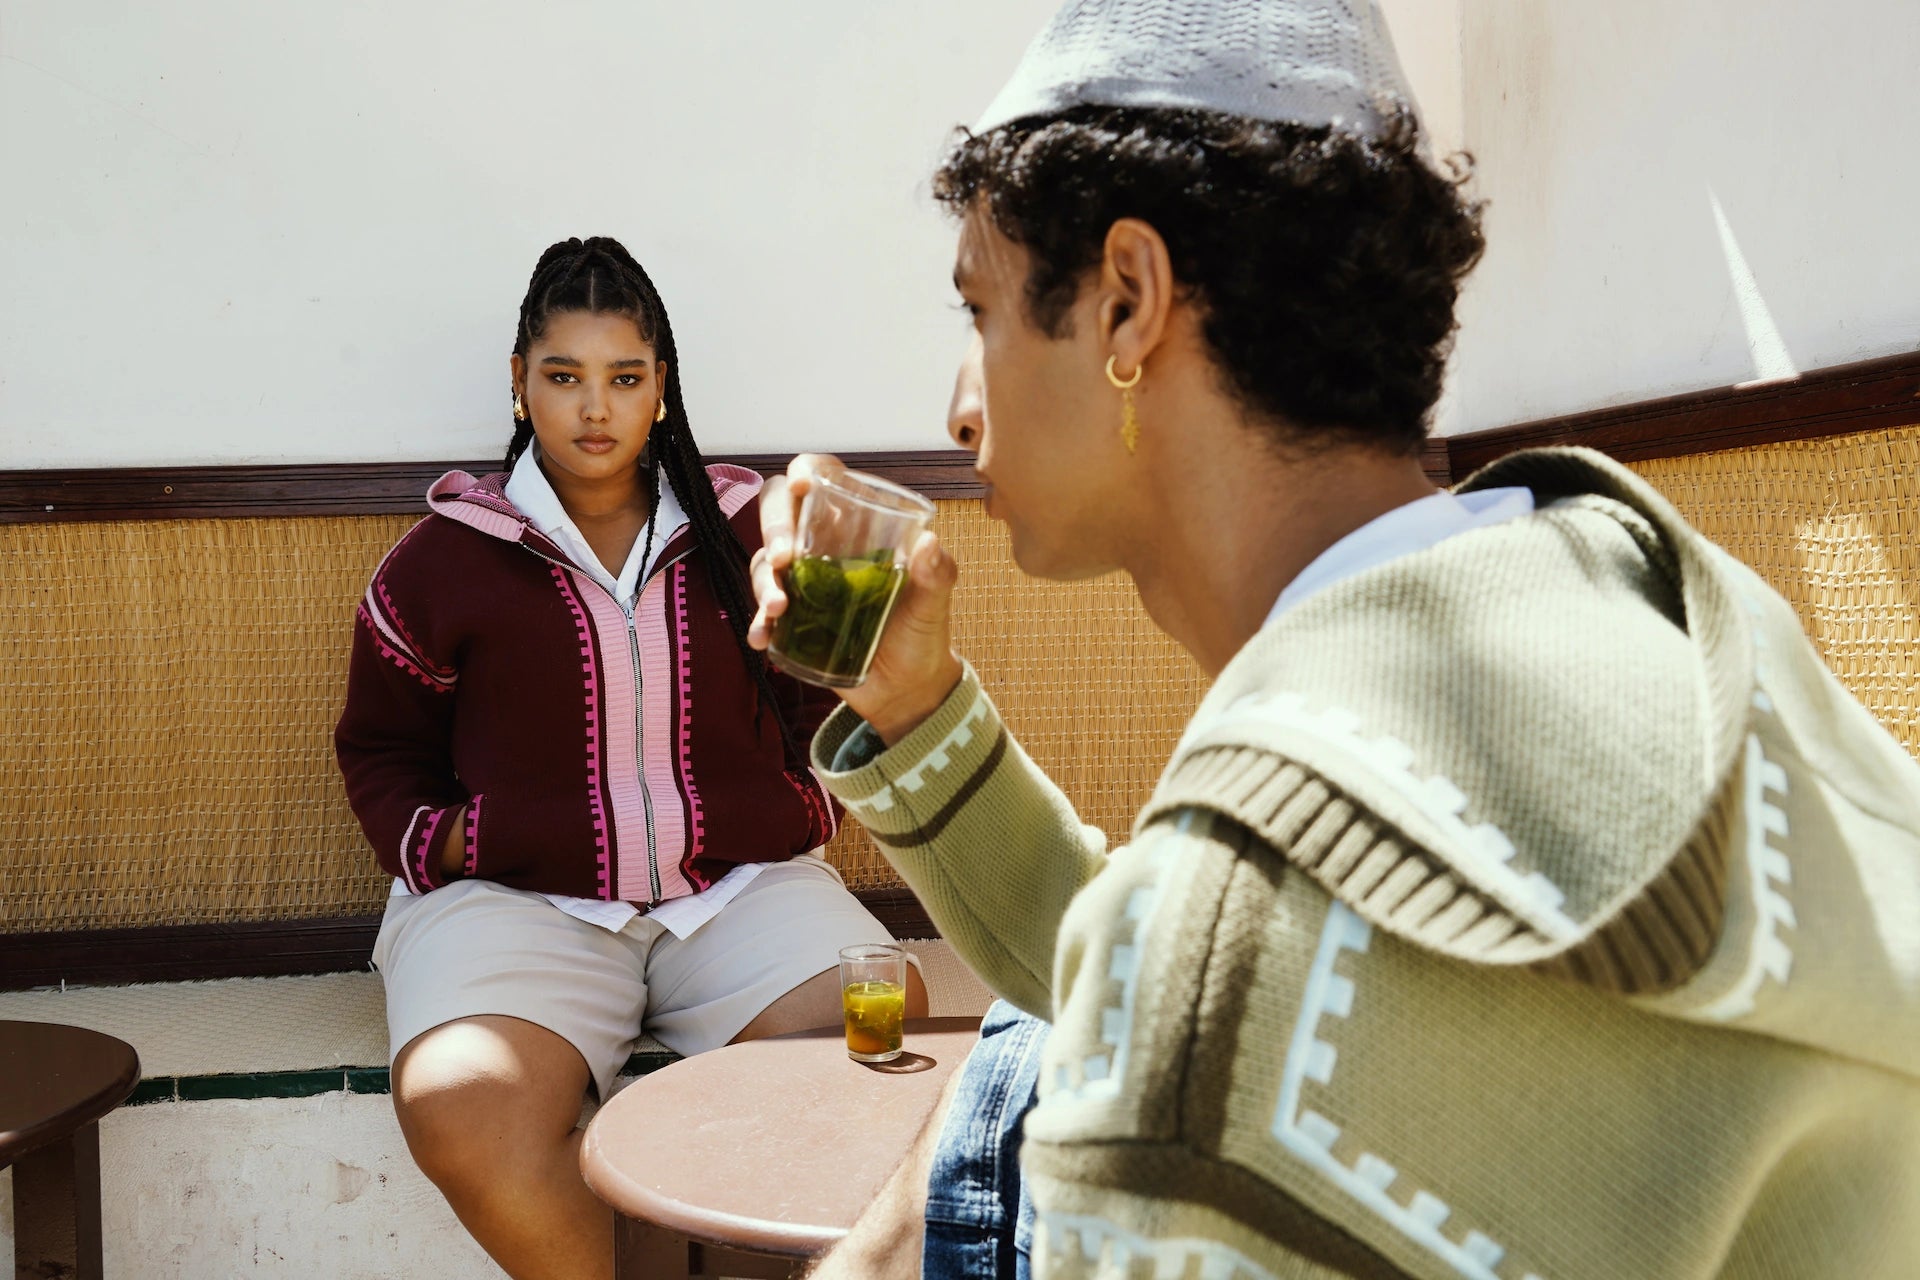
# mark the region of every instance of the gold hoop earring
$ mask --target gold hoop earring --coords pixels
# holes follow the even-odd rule
[[[1124,381],[1119,378],[1116,371],[1117,355],[1110,355],[1104,371],[1110,384],[1122,392],[1122,413],[1121,436],[1130,456],[1136,452],[1139,429],[1136,407],[1132,390],[1140,381],[1144,372],[1144,363],[1137,367],[1131,378]]]
[[[512,406],[515,423],[523,423],[527,421],[527,415],[520,395],[516,392],[514,396]]]
[[[657,423],[664,422],[667,417],[667,409],[662,396],[658,403],[654,420]]]

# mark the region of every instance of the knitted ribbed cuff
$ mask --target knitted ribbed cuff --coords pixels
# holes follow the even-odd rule
[[[1001,735],[999,717],[973,668],[963,663],[963,677],[935,712],[896,744],[869,755],[871,745],[861,741],[872,733],[864,721],[844,705],[831,715],[813,740],[813,766],[827,787],[881,843],[913,833],[920,824],[913,815],[938,811],[984,768]]]

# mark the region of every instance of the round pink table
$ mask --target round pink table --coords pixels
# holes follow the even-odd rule
[[[875,1195],[924,1124],[949,1077],[978,1039],[978,1017],[908,1020],[902,1059],[868,1066],[848,1059],[841,1028],[824,1028],[753,1041],[684,1059],[634,1081],[598,1112],[586,1131],[580,1161],[588,1185],[616,1211],[616,1276],[648,1278],[716,1274],[777,1277],[789,1275],[839,1240]]]

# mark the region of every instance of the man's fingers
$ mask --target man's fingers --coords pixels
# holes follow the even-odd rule
[[[917,537],[909,552],[908,570],[915,583],[937,593],[943,603],[949,597],[958,575],[957,563],[951,555],[947,554],[936,532],[924,529]]]
[[[776,475],[765,480],[760,499],[760,515],[763,547],[769,558],[776,557],[773,568],[781,568],[791,553],[792,536],[797,510],[797,499],[792,495],[790,476]],[[760,595],[758,575],[755,576],[756,595]]]
[[[935,531],[927,530],[919,534],[907,557],[908,581],[903,592],[905,624],[909,629],[932,632],[945,627],[950,611],[951,594],[958,578],[958,563],[944,550]]]
[[[787,608],[787,599],[781,587],[779,572],[774,568],[769,550],[763,547],[754,553],[750,560],[751,585],[757,604],[756,612],[749,626],[747,637],[750,647],[764,650],[770,643],[774,622]]]
[[[843,472],[846,468],[844,463],[834,455],[821,453],[802,453],[796,455],[787,466],[786,479],[800,487],[800,492],[797,496],[803,496],[808,483],[813,475]]]

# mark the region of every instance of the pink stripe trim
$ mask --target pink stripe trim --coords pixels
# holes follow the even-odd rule
[[[652,803],[657,868],[660,881],[660,901],[686,895],[695,890],[680,868],[690,839],[680,790],[674,705],[680,672],[676,656],[676,639],[668,620],[668,573],[649,579],[641,593],[634,613],[642,673],[641,712],[645,724],[643,772]]]
[[[818,788],[818,781],[811,769],[794,769],[788,768],[782,775],[800,798],[808,811],[810,828],[815,832],[824,832],[829,838],[835,825],[831,804],[823,798],[823,793]],[[825,837],[819,843],[824,843]]]
[[[597,896],[604,901],[612,899],[608,818],[604,806],[602,763],[603,737],[598,692],[602,684],[594,655],[589,619],[566,571],[559,566],[549,564],[550,573],[574,616],[583,677],[585,736],[588,802],[594,828],[597,862]]]
[[[829,840],[838,832],[839,820],[831,799],[831,795],[816,769],[809,766],[807,771],[812,778],[820,796],[822,797],[827,824],[825,838]]]
[[[366,627],[380,655],[395,666],[417,678],[426,687],[436,692],[449,692],[453,687],[453,681],[440,679],[419,667],[406,655],[393,647],[381,633],[367,605],[363,603],[356,611],[357,619]]]
[[[370,588],[369,598],[377,594],[380,607],[375,617],[390,634],[397,633],[396,643],[401,645],[422,668],[432,668],[436,665],[428,661],[422,652],[423,647],[409,632],[387,590],[383,577],[377,576]]]
[[[485,794],[476,794],[471,799],[466,815],[465,828],[466,853],[464,867],[467,877],[473,877],[477,872],[481,807]]]
[[[690,633],[688,624],[685,562],[674,564],[669,571],[674,612],[675,676],[678,686],[676,737],[678,785],[684,793],[691,818],[687,850],[679,865],[682,876],[698,892],[710,884],[691,864],[703,854],[705,841],[703,805],[696,787],[691,757],[692,687]]]
[[[430,884],[428,866],[436,832],[445,815],[446,810],[432,810],[417,848],[418,882],[423,885]]]
[[[451,687],[457,680],[457,671],[438,669],[418,653],[419,647],[405,632],[382,587],[379,592],[381,600],[375,600],[375,588],[370,587],[362,607],[384,650],[413,672],[438,684]]]
[[[410,855],[413,845],[413,836],[422,815],[433,811],[427,806],[422,806],[416,809],[403,835],[399,859],[402,875],[412,893],[419,894],[429,891],[427,886],[416,878],[413,869],[413,860]]]
[[[625,615],[604,589],[582,586],[580,594],[599,638],[605,663],[600,675],[599,687],[604,716],[605,787],[610,809],[609,819],[620,858],[606,899],[647,903],[652,897],[647,865],[648,836],[636,737],[638,722],[632,649]]]

